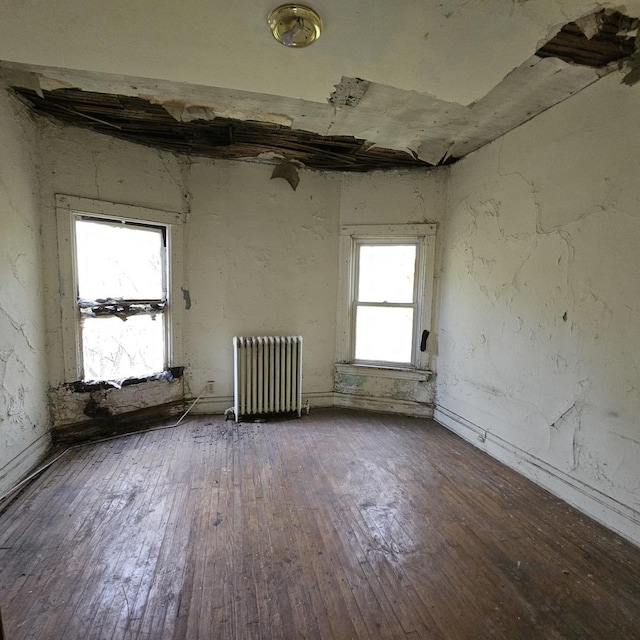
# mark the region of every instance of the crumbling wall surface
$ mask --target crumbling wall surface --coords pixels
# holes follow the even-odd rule
[[[47,353],[50,375],[50,406],[53,427],[88,421],[94,403],[98,404],[97,411],[115,415],[176,401],[183,397],[182,380],[171,382],[164,380],[146,382],[108,391],[76,393],[66,384],[76,381],[65,377],[60,292],[65,283],[61,277],[59,249],[56,223],[55,194],[62,194],[100,201],[130,205],[166,211],[183,212],[187,198],[182,189],[183,166],[178,158],[172,154],[128,143],[82,129],[62,126],[40,119],[41,137],[41,181],[45,274],[45,290],[47,333]]]
[[[2,88],[0,92],[0,408],[0,495],[9,488],[36,463],[49,445],[47,405],[47,377],[44,353],[44,316],[42,300],[42,282],[40,220],[36,168],[36,132],[34,124],[25,113],[21,105]]]
[[[640,102],[639,90],[620,85],[620,76],[612,75],[452,167],[446,225],[440,324],[436,417],[469,438],[636,541],[640,543],[640,330],[640,184],[638,177],[640,134],[636,121]]]

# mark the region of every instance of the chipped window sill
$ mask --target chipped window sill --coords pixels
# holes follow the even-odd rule
[[[177,367],[172,367],[162,372],[148,376],[142,377],[135,377],[117,381],[113,380],[95,381],[77,381],[73,382],[68,385],[75,393],[83,393],[108,389],[118,389],[122,387],[163,380],[170,382],[183,377],[184,367]]]
[[[399,380],[410,380],[422,382],[429,380],[433,376],[433,371],[429,370],[421,370],[412,368],[389,367],[363,364],[343,363],[335,363],[335,373],[345,375],[387,378]]]

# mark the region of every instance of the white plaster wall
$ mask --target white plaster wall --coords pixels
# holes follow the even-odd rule
[[[446,198],[448,168],[432,170],[407,170],[381,171],[366,173],[342,173],[340,200],[340,225],[366,224],[382,224],[439,223],[444,217]]]
[[[304,339],[303,395],[326,395],[331,393],[335,343],[340,175],[302,170],[296,192],[282,179],[269,179],[274,168],[269,165],[197,159],[190,168],[188,189],[191,195],[191,211],[186,230],[188,288],[192,307],[185,313],[185,340],[188,370],[187,378],[192,395],[199,395],[207,381],[214,381],[214,394],[201,407],[212,407],[211,403],[228,403],[233,391],[232,336],[271,335],[302,335]]]
[[[448,167],[435,170],[404,170],[356,174],[344,174],[342,178],[340,200],[340,225],[365,224],[389,224],[434,223],[440,226],[443,219],[446,207]],[[337,368],[335,374],[336,401],[341,405],[420,415],[431,415],[435,389],[435,377],[431,375],[422,380],[401,378],[360,367],[347,373]],[[439,228],[436,234],[435,276],[433,282],[427,285],[433,287],[431,333],[427,345],[427,349],[432,360],[437,352],[437,335],[439,276],[442,252],[442,235]]]
[[[0,495],[8,489],[37,462],[48,446],[47,377],[44,343],[45,328],[42,295],[42,277],[40,219],[36,169],[37,157],[36,128],[19,103],[2,88],[0,92],[0,390]]]
[[[182,189],[184,174],[184,163],[175,155],[122,141],[81,129],[57,125],[40,118],[41,140],[41,157],[40,162],[45,268],[45,290],[47,333],[47,354],[51,387],[50,404],[53,426],[90,420],[82,412],[90,397],[89,393],[73,393],[62,385],[74,380],[65,380],[63,361],[62,314],[60,299],[60,266],[58,253],[55,202],[56,193],[168,211],[183,212],[187,205]],[[94,399],[115,414],[136,410],[181,399],[183,395],[183,384],[163,382],[147,383],[93,393]]]
[[[640,131],[637,126],[640,90],[620,85],[614,74],[453,166],[449,189],[441,301],[437,401],[443,417],[468,435],[479,434],[485,448],[504,458],[583,509],[640,543],[640,378],[639,374],[640,350],[640,184],[637,173],[640,162]]]
[[[182,287],[189,293],[191,306],[187,310],[185,300],[173,301],[183,306],[183,358],[175,364],[185,364],[186,396],[198,396],[207,381],[214,380],[214,392],[201,399],[196,411],[219,411],[231,405],[233,364],[232,343],[233,335],[300,334],[304,337],[304,395],[320,395],[331,401],[335,344],[335,317],[339,215],[339,176],[302,170],[300,183],[295,193],[284,180],[271,180],[272,165],[183,158],[78,129],[43,122],[43,209],[45,218],[48,349],[52,388],[51,403],[55,426],[89,419],[81,413],[89,395],[69,393],[63,370],[54,195],[58,193],[185,213]],[[177,390],[155,382],[93,395],[115,414],[177,399]]]

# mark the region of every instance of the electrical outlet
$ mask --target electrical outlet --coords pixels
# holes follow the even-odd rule
[[[214,381],[207,381],[205,387],[205,392],[208,394],[213,394],[214,392]]]

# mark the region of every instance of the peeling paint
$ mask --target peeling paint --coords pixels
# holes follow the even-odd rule
[[[156,95],[148,95],[135,91],[135,95],[161,105],[173,117],[179,122],[190,122],[198,120],[213,120],[217,118],[226,118],[275,124],[288,128],[292,127],[293,121],[291,117],[281,113],[275,113],[254,109],[250,110],[231,105],[204,103],[193,103],[180,99],[172,99],[168,100]]]
[[[84,90],[142,97],[162,105],[179,121],[224,117],[270,123],[323,135],[350,136],[363,139],[372,145],[409,152],[419,159],[434,165],[451,158],[458,158],[468,154],[582,90],[617,68],[615,64],[597,70],[567,63],[555,58],[540,59],[533,55],[510,72],[487,94],[468,105],[444,100],[424,91],[417,92],[353,78],[344,78],[337,86],[334,105],[224,89],[127,77],[5,63],[7,73],[36,74],[42,87],[57,83],[73,86]]]
[[[335,375],[335,391],[342,394],[361,397],[416,402],[428,405],[433,404],[435,392],[435,381],[431,378],[425,381],[395,379],[391,376],[387,377],[381,377],[364,373],[360,375],[348,374],[337,371]]]
[[[36,463],[49,443],[48,430],[49,420],[46,401],[47,379],[46,364],[43,357],[45,336],[41,256],[40,217],[36,169],[38,154],[35,127],[20,105],[1,87],[0,92],[0,130],[3,143],[0,148],[0,217],[3,232],[0,236],[0,259],[4,268],[0,269],[0,493],[7,489]],[[28,80],[36,89],[37,79],[29,76]]]
[[[167,380],[155,380],[134,385],[91,391],[78,392],[69,383],[50,388],[49,397],[54,432],[66,425],[90,421],[91,419],[117,416],[154,406],[168,404],[182,399],[184,393],[183,378]]]
[[[282,178],[288,182],[294,192],[296,190],[300,181],[300,176],[297,168],[293,163],[283,160],[282,159],[274,168],[271,175],[271,179],[278,178]]]
[[[338,84],[335,85],[335,89],[327,101],[337,107],[347,106],[354,107],[358,105],[367,91],[371,83],[360,78],[351,78],[343,76]]]
[[[174,118],[179,122],[191,122],[197,120],[213,120],[217,117],[214,111],[209,107],[189,105],[176,101],[161,102],[164,109]]]

